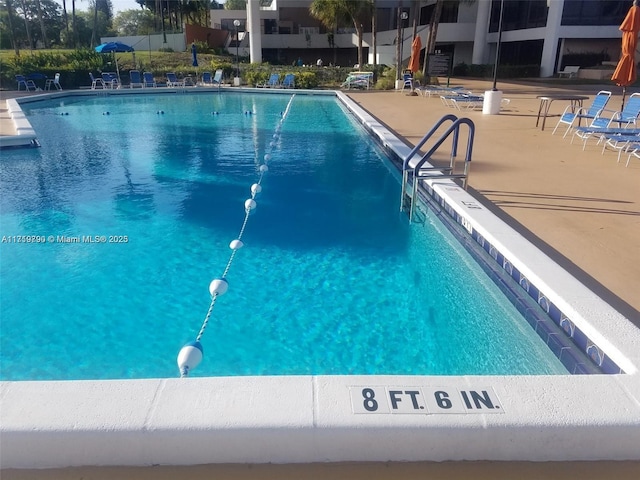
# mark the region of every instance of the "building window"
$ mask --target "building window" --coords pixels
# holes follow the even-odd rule
[[[619,25],[623,20],[632,3],[627,0],[565,0],[562,16],[561,25]]]
[[[444,0],[439,23],[457,23],[458,19],[458,13],[459,1],[449,0]],[[435,2],[434,4],[428,5],[421,9],[420,14],[420,25],[426,25],[430,24],[432,14],[435,8]]]
[[[533,28],[546,27],[548,9],[546,0],[524,0],[520,1],[504,1],[503,22],[502,27],[503,31],[518,30]],[[493,0],[491,7],[491,16],[489,28],[489,32],[498,32],[498,27],[501,4],[501,0]]]

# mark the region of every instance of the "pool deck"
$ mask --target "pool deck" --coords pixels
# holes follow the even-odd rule
[[[498,86],[511,101],[499,115],[484,115],[479,111],[458,111],[444,106],[439,98],[416,97],[397,92],[360,91],[348,93],[351,98],[411,145],[417,143],[428,129],[444,114],[450,113],[471,118],[476,127],[472,166],[469,180],[470,192],[501,217],[508,220],[530,240],[633,322],[640,327],[640,255],[637,248],[640,229],[640,160],[632,159],[628,167],[616,162],[617,154],[604,152],[592,142],[583,152],[581,146],[551,133],[564,104],[560,101],[554,102],[544,132],[535,126],[539,103],[537,96],[553,93],[574,93],[592,96],[601,88],[614,92],[609,107],[617,110],[621,103],[619,88],[611,85],[557,88],[539,83],[531,84],[499,83]],[[442,462],[444,463],[265,465],[225,465],[193,467],[104,468],[78,468],[62,470],[41,470],[2,471],[4,479],[42,478],[129,479],[189,477],[193,479],[208,478],[241,479],[248,478],[374,478],[402,477],[407,479],[420,478],[514,478],[602,478],[637,479],[640,462]],[[0,92],[0,135],[12,135],[16,132],[3,102],[17,92]],[[477,93],[490,89],[492,83],[472,80],[451,80],[452,85],[462,85]]]

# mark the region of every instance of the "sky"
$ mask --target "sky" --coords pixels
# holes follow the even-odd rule
[[[120,11],[136,9],[140,8],[139,4],[134,0],[111,0],[114,15]],[[76,9],[85,11],[88,10],[88,2],[82,2],[76,2]],[[225,3],[225,0],[216,0],[220,3]],[[58,4],[62,5],[62,0],[57,0]],[[70,9],[70,2],[66,2],[68,3],[68,9]]]

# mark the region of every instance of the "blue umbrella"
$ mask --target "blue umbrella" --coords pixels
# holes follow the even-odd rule
[[[135,50],[131,46],[118,42],[108,42],[99,45],[95,47],[95,51],[99,53],[113,53],[114,55],[116,67],[118,78],[118,82],[120,82],[119,67],[118,69],[117,57],[114,53],[127,52],[132,52]]]

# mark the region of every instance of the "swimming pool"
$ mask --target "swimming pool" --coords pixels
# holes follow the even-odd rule
[[[3,468],[40,468],[91,465],[192,465],[212,463],[281,463],[371,461],[524,460],[529,461],[610,459],[615,460],[638,459],[640,387],[638,373],[640,337],[632,324],[451,181],[428,182],[434,198],[436,216],[462,226],[461,241],[482,246],[487,271],[501,283],[500,272],[508,274],[520,286],[514,291],[543,306],[549,317],[525,317],[557,355],[564,357],[565,347],[557,344],[558,333],[550,329],[549,321],[568,329],[575,342],[595,356],[610,375],[485,375],[481,376],[405,375],[304,375],[64,381],[0,381],[0,446]],[[338,98],[389,154],[403,159],[411,148],[340,92],[324,93]],[[43,98],[64,99],[96,95],[92,92],[61,92],[21,100],[23,106]],[[21,113],[17,102],[8,101],[10,111]],[[127,91],[106,92],[113,97],[129,95]],[[162,89],[165,95],[177,95],[181,90]],[[599,442],[592,441],[595,427]]]
[[[256,212],[249,217],[244,242],[229,273],[230,291],[218,300],[202,340],[206,356],[194,376],[346,374],[566,374],[567,370],[452,234],[431,215],[424,224],[410,224],[399,211],[399,186],[388,160],[334,98],[302,95],[204,95],[74,98],[29,104],[24,110],[38,134],[42,148],[10,152],[2,162],[2,231],[8,238],[32,235],[47,241],[3,243],[2,312],[3,379],[15,380],[95,379],[175,377],[175,356],[183,344],[195,337],[208,306],[208,282],[221,274],[243,220],[243,206],[266,154],[272,156]]]

